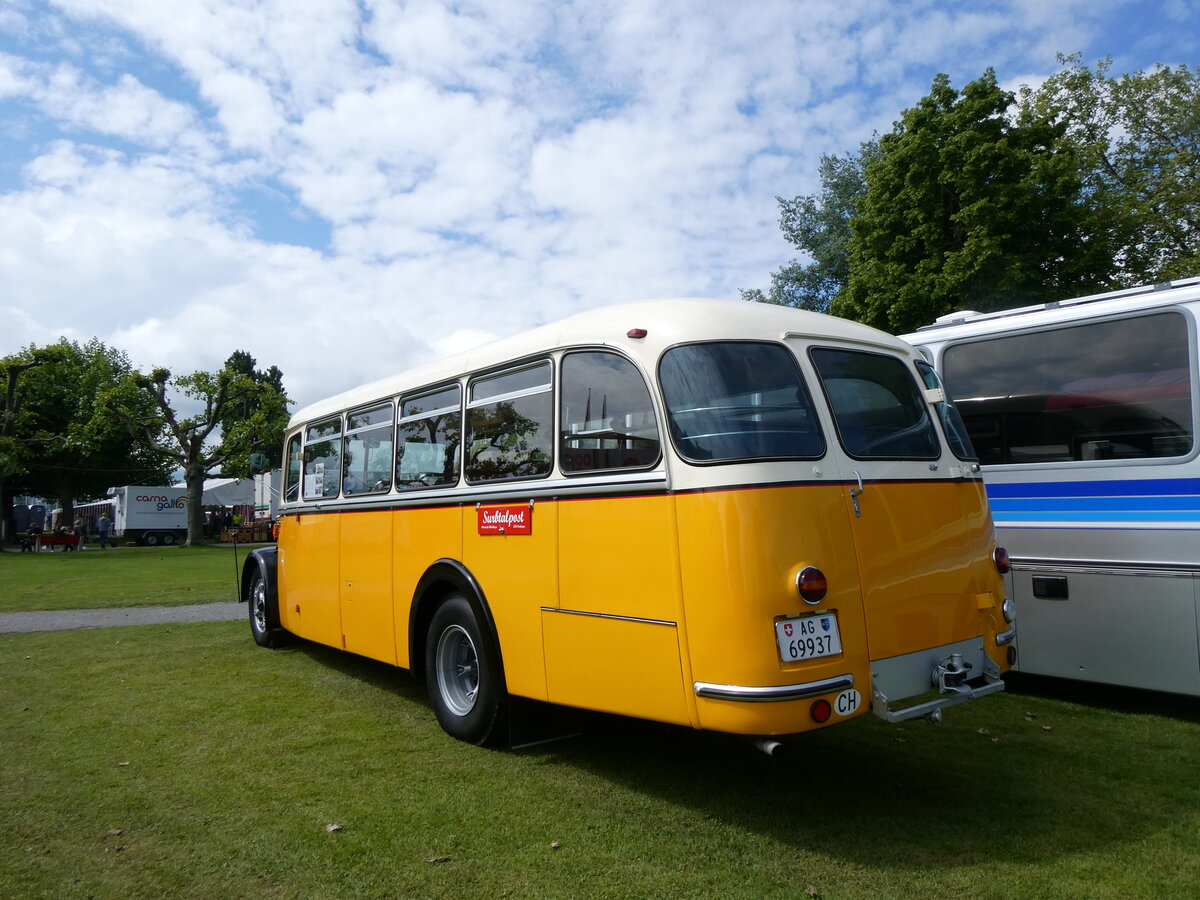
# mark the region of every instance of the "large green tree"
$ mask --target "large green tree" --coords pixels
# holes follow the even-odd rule
[[[914,329],[949,311],[966,308],[988,311],[1076,295],[1110,286],[1112,247],[1095,231],[1082,197],[1079,160],[1072,146],[1061,141],[1066,125],[1046,115],[1025,115],[1014,121],[1007,113],[1016,98],[998,86],[994,72],[990,70],[958,93],[944,74],[934,78],[930,94],[904,113],[892,132],[880,138],[879,154],[866,166],[867,188],[851,221],[849,279],[831,306],[832,312],[896,332]]]
[[[224,467],[225,474],[242,478],[250,474],[250,454],[260,454],[265,460],[265,469],[276,469],[281,465],[283,439],[289,419],[286,407],[275,402],[270,392],[260,394],[246,394],[226,416],[226,428],[238,420],[247,420],[262,412],[256,424],[257,441],[229,460]],[[256,368],[256,359],[246,351],[237,350],[226,360],[225,368],[249,378],[256,384],[273,387],[278,396],[285,396],[282,371],[274,365],[265,370]],[[266,401],[266,408],[262,406],[264,397],[272,398]]]
[[[134,370],[126,355],[94,338],[82,344],[64,338],[45,348],[29,347],[23,354],[28,360],[49,359],[53,362],[30,369],[24,376],[24,405],[14,434],[21,444],[22,472],[12,477],[13,487],[23,493],[54,500],[63,511],[65,521],[70,521],[75,501],[100,499],[110,486],[134,483],[169,484],[172,468],[125,428],[123,423],[101,400],[120,390]],[[130,394],[126,401],[138,409],[138,395]],[[139,409],[144,414],[150,411],[150,404],[143,399]]]
[[[115,395],[112,403],[124,417],[130,429],[140,434],[157,452],[183,470],[188,496],[188,546],[203,543],[202,497],[204,480],[248,458],[260,445],[263,433],[274,427],[280,416],[286,417],[287,396],[270,381],[257,381],[252,377],[227,366],[216,372],[199,371],[177,378],[166,368],[155,369],[150,375],[136,375],[130,381],[153,406],[153,415],[142,415]],[[179,411],[187,409],[197,410],[188,416]]]
[[[1020,103],[1023,119],[1052,119],[1064,128],[1059,145],[1069,145],[1078,156],[1086,201],[1093,210],[1096,229],[1113,248],[1113,279],[1128,286],[1200,274],[1200,68],[1155,66],[1151,70],[1113,76],[1109,57],[1090,69],[1076,56],[1058,58],[1065,67],[1036,89],[1022,88]]]
[[[4,358],[0,363],[3,380],[0,413],[0,543],[7,543],[12,534],[11,476],[24,474],[30,448],[20,432],[27,382],[25,377],[29,370],[54,361],[55,354],[33,347],[18,354]]]
[[[793,260],[771,275],[771,286],[766,295],[759,289],[741,291],[743,299],[823,312],[827,311],[832,301],[844,287],[849,277],[849,259],[850,223],[859,201],[866,191],[865,165],[878,154],[878,140],[862,143],[857,154],[821,155],[819,164],[820,194],[796,196],[790,200],[777,197],[780,208],[780,228],[786,240],[809,257],[810,261]]]

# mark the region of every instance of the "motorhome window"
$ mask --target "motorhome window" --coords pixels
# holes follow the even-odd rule
[[[964,423],[957,408],[945,391],[933,367],[926,362],[918,361],[916,365],[926,388],[932,390],[942,390],[944,399],[938,401],[934,404],[950,447],[955,456],[964,461],[976,461],[977,457]]]
[[[391,486],[393,464],[392,405],[388,404],[347,414],[342,467],[342,491],[346,496],[387,492]]]
[[[457,384],[436,391],[405,399],[401,403],[400,416],[397,426],[395,478],[397,490],[410,490],[458,484],[460,470],[461,420],[461,388]]]
[[[758,342],[719,342],[684,345],[668,350],[663,356],[659,372],[671,436],[681,456],[695,463],[712,463],[768,459],[818,458],[825,453],[825,443],[816,421],[812,402],[792,354],[780,344]]]
[[[470,483],[545,476],[551,472],[553,447],[553,402],[550,363],[539,365],[476,380],[469,385],[467,410],[465,475]]]
[[[936,459],[940,454],[940,447],[921,392],[907,365],[900,358],[877,353],[837,348],[812,348],[810,355],[829,401],[843,446],[848,454],[856,458],[917,459]]]
[[[308,427],[305,434],[303,495],[305,499],[319,499],[338,496],[339,484],[341,445],[341,418],[337,417]]]
[[[648,388],[636,367],[624,357],[609,352],[580,352],[567,355],[562,362],[561,377],[560,453],[562,470],[569,473],[628,468],[645,468],[653,465],[659,460],[660,444],[656,419]]]
[[[962,416],[983,464],[1032,463],[1177,457],[1190,453],[1194,442],[1193,406],[1188,323],[1180,313],[1168,311],[1130,318],[1068,326],[951,345],[943,352],[945,383]]]
[[[301,434],[297,432],[288,439],[285,454],[285,478],[282,502],[292,502],[299,499],[299,490],[301,479],[302,464],[301,445]]]

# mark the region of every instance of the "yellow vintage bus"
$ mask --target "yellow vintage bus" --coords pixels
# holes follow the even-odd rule
[[[481,744],[504,741],[510,699],[521,698],[772,740],[851,719],[869,709],[891,721],[940,716],[943,707],[1003,689],[1002,673],[1013,663],[1012,611],[1004,590],[1005,552],[998,546],[971,446],[931,367],[906,343],[878,331],[831,317],[763,304],[691,299],[637,303],[599,309],[323,400],[295,413],[286,436],[277,547],[257,550],[246,560],[243,582],[253,639],[267,647],[295,635],[408,669],[425,680],[439,723],[458,739]]]

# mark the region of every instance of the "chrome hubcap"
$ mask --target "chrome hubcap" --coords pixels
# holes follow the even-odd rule
[[[251,600],[255,629],[261,633],[265,633],[267,628],[265,585],[260,578],[253,584]]]
[[[458,716],[465,716],[470,713],[476,702],[479,685],[479,667],[476,649],[469,635],[461,626],[453,625],[444,630],[439,638],[436,650],[435,667],[440,696],[451,712]]]

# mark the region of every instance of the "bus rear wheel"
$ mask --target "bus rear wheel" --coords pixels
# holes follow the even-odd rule
[[[439,723],[446,732],[457,739],[480,746],[494,743],[500,736],[504,701],[499,664],[468,600],[460,594],[452,594],[445,599],[434,613],[427,636],[425,660],[427,690]]]

